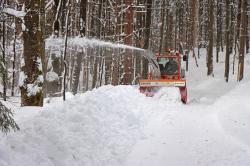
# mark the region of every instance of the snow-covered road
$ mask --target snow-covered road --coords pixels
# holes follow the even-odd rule
[[[170,96],[162,96],[163,93],[155,97],[160,103],[158,109],[165,108],[162,110],[156,110],[157,113],[151,120],[145,128],[145,137],[137,142],[133,148],[126,161],[126,166],[164,166],[168,165],[173,166],[202,166],[206,165],[213,166],[250,166],[250,92],[249,94],[250,85],[249,76],[245,74],[245,82],[238,84],[235,80],[235,75],[230,75],[231,80],[227,84],[223,79],[224,69],[222,64],[215,64],[215,77],[208,77],[201,73],[206,73],[204,61],[200,61],[199,65],[203,67],[195,68],[191,68],[187,74],[188,82],[189,101],[187,105],[176,103],[176,97],[173,91],[168,92],[167,88],[165,94],[170,94]],[[249,59],[246,67],[249,71]]]
[[[249,82],[238,87],[224,96],[218,99],[215,103],[207,105],[199,105],[192,103],[186,105],[166,104],[166,108],[165,111],[159,111],[159,114],[153,118],[145,129],[146,133],[145,138],[139,141],[138,142],[130,154],[126,163],[127,166],[150,166],[154,165],[159,166],[164,166],[168,165],[175,166],[198,166],[202,165],[225,166],[250,166],[250,93],[244,93],[245,90],[250,88]]]

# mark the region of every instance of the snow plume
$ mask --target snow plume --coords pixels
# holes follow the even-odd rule
[[[135,47],[122,44],[109,42],[96,39],[82,38],[78,37],[73,39],[72,39],[69,41],[71,44],[85,47],[94,47],[99,46],[115,48],[129,49],[134,50],[144,51],[143,49]]]
[[[126,49],[136,50],[140,51],[144,51],[144,49],[139,48],[122,44],[116,43],[114,43],[97,39],[93,38],[80,37],[76,37],[74,38],[68,38],[68,45],[70,46],[87,47],[93,48],[98,46],[105,47],[117,48]],[[64,39],[62,38],[57,38],[51,37],[47,39],[46,40],[46,47],[49,47],[57,45],[64,45]]]
[[[76,37],[74,38],[68,38],[68,47],[71,47],[75,49],[76,47],[81,48],[92,48],[101,47],[119,49],[128,49],[133,50],[135,54],[133,55],[139,55],[144,57],[149,60],[155,69],[158,69],[158,66],[156,61],[154,58],[154,53],[148,50],[143,49],[127,45],[118,43],[114,43],[97,39],[93,38],[80,37]],[[46,39],[46,47],[47,49],[51,49],[52,51],[57,53],[57,55],[60,55],[60,51],[61,51],[65,43],[63,38],[56,38],[52,36],[51,38]]]

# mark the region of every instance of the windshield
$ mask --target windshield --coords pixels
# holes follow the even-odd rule
[[[178,65],[177,58],[169,58],[163,57],[165,58],[158,58],[158,61],[157,59],[160,69],[162,75],[174,75],[178,73]]]

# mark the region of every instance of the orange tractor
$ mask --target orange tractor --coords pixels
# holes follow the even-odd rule
[[[164,87],[175,87],[179,88],[181,96],[181,100],[185,105],[187,102],[187,92],[185,74],[185,70],[181,68],[181,64],[182,58],[181,54],[178,52],[172,52],[168,50],[165,53],[161,54],[158,53],[154,58],[149,61],[149,66],[148,79],[145,79],[139,80],[140,90],[140,92],[145,94],[148,96],[153,96],[154,94],[159,88]],[[187,60],[187,56],[183,56],[183,61]]]

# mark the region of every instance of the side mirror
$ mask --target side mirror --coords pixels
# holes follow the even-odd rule
[[[183,55],[183,61],[187,61],[187,55]]]

